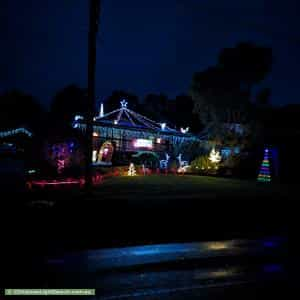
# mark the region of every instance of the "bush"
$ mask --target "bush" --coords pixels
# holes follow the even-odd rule
[[[158,158],[154,155],[149,153],[144,153],[136,157],[135,157],[132,159],[134,163],[138,165],[143,165],[144,163],[144,166],[150,168],[154,169],[158,167],[159,166],[159,162]]]
[[[190,168],[192,173],[205,174],[215,174],[218,167],[215,163],[213,163],[209,160],[207,155],[203,156],[200,156],[191,162],[191,168]]]

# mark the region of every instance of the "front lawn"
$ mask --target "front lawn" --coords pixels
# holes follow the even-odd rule
[[[103,199],[122,199],[126,200],[159,199],[197,199],[201,200],[230,198],[239,200],[248,199],[258,200],[258,198],[267,200],[287,198],[291,193],[291,187],[272,183],[259,183],[255,181],[251,181],[202,176],[191,176],[153,175],[151,176],[132,176],[116,177],[106,180],[100,186],[95,189],[95,197],[99,196]]]

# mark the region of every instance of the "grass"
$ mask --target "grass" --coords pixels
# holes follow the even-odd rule
[[[106,181],[95,190],[95,195],[104,199],[124,199],[128,200],[157,199],[174,199],[174,198],[207,200],[210,199],[220,199],[229,198],[242,200],[247,198],[258,199],[256,198],[273,199],[280,199],[288,197],[291,193],[291,187],[272,183],[261,183],[254,181],[250,181],[234,179],[230,179],[202,176],[174,176],[154,175],[152,176],[133,176],[115,177]]]
[[[51,244],[72,249],[105,247],[125,245],[218,239],[242,238],[262,235],[279,234],[288,232],[288,221],[290,217],[290,210],[299,211],[293,208],[297,201],[290,201],[297,187],[268,183],[211,177],[197,176],[151,175],[153,176],[117,177],[107,179],[100,185],[94,188],[93,193],[88,197],[80,190],[58,190],[28,193],[28,199],[32,201],[44,199],[56,203],[47,209],[40,209],[35,206],[26,206],[21,209],[17,210],[13,201],[5,201],[13,204],[5,213],[2,209],[2,215],[12,215],[23,226],[18,226],[14,234],[9,234],[8,238],[16,242],[23,237],[38,249]],[[42,237],[37,228],[43,228]]]

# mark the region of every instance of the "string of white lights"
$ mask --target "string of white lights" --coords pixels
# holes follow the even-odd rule
[[[130,112],[135,114],[139,116],[143,119],[147,120],[147,121],[152,123],[156,125],[155,126],[159,128],[160,130],[161,128],[161,123],[159,123],[150,119],[135,112],[131,111],[128,109]],[[176,130],[166,125],[165,128],[166,129],[169,131],[172,131],[176,132]]]
[[[123,113],[123,109],[119,109],[121,110],[119,112],[116,120],[118,121],[116,122],[119,122]]]
[[[103,115],[103,117],[101,117],[97,116],[96,119],[102,119],[107,117],[115,113],[120,111],[122,109],[117,109],[115,110],[114,110],[108,113]]]
[[[32,133],[26,129],[24,128],[16,128],[18,129],[14,129],[0,132],[0,137],[4,137],[14,135],[19,133],[23,133],[29,136],[30,138],[32,135]]]
[[[135,123],[130,116],[126,109],[124,111],[130,121],[133,125],[137,125]]]
[[[149,122],[154,124],[155,126],[160,127],[160,123],[157,122],[148,118],[137,113],[129,109],[127,109],[129,112],[137,116],[138,116],[143,119]]]
[[[130,110],[129,110],[131,114],[132,114],[143,124],[147,127],[149,127],[155,130],[161,130],[161,125],[158,123],[137,113]]]
[[[143,118],[139,115],[132,112],[134,114],[135,118],[139,120],[139,122],[146,126],[146,127],[150,128],[154,130],[160,130],[160,126],[159,126],[155,124],[154,125],[152,124],[148,121]]]

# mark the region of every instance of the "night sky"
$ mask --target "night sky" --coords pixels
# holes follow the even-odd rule
[[[114,89],[124,89],[141,97],[150,92],[167,94],[171,98],[183,93],[187,93],[193,72],[202,70],[216,63],[218,54],[223,47],[231,47],[242,41],[252,41],[263,46],[272,46],[274,55],[274,63],[272,73],[263,85],[272,87],[272,103],[277,104],[300,103],[299,67],[300,63],[300,26],[299,9],[296,5],[298,1],[287,0],[283,1],[269,0],[207,0],[102,0],[101,26],[98,41],[96,95],[101,98],[108,96]],[[56,91],[73,82],[83,87],[87,86],[87,54],[88,0],[0,0],[0,91],[16,88],[32,94],[47,106]]]

